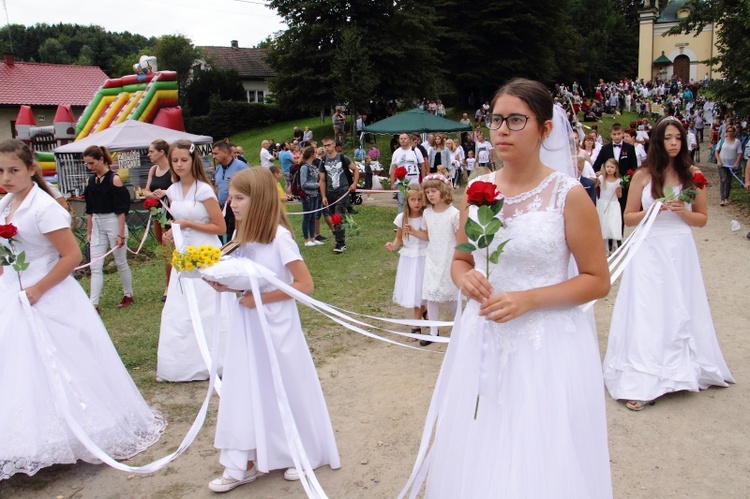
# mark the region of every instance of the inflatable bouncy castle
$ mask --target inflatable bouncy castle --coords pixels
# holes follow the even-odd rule
[[[16,122],[17,138],[28,143],[36,153],[36,158],[42,169],[45,176],[53,176],[56,172],[55,160],[52,150],[73,141],[77,141],[121,123],[127,120],[133,120],[149,123],[184,132],[184,124],[181,109],[178,104],[178,90],[177,73],[173,71],[158,71],[156,57],[144,55],[133,67],[135,74],[106,80],[97,91],[77,122],[69,105],[59,105],[51,126],[37,126],[32,110],[30,106],[21,106]]]

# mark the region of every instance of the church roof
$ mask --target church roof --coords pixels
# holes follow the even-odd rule
[[[673,0],[668,2],[666,6],[658,17],[655,22],[656,24],[669,23],[675,23],[679,21],[678,12],[682,9],[687,7],[688,0]]]

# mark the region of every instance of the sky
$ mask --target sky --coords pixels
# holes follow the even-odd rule
[[[195,46],[230,46],[230,40],[238,40],[240,47],[252,47],[274,33],[285,29],[282,19],[261,0],[16,0],[0,0],[0,27],[9,23],[29,26],[39,23],[53,24],[62,23],[85,25],[99,25],[112,32],[128,31],[148,37],[169,34],[179,34],[189,37]]]

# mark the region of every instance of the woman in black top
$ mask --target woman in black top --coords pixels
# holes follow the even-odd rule
[[[166,191],[173,182],[168,158],[169,144],[163,140],[159,139],[152,142],[148,150],[148,158],[155,164],[150,168],[144,193],[147,198],[163,199],[166,195]],[[165,291],[161,301],[166,301],[167,293],[171,272],[171,252],[164,251],[165,259],[166,283]],[[156,240],[159,245],[164,246],[164,242],[162,236],[165,229],[157,220],[152,220],[153,227]]]
[[[90,146],[83,153],[84,162],[92,174],[88,180],[84,192],[87,220],[87,241],[90,245],[91,263],[91,300],[97,311],[103,283],[103,256],[111,246],[114,250],[113,254],[123,287],[123,297],[117,308],[127,307],[134,302],[131,270],[127,263],[127,251],[125,246],[128,234],[125,217],[130,208],[130,196],[119,176],[111,170],[112,159],[105,147]]]

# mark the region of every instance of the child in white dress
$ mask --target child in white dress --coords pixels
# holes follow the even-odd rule
[[[283,469],[285,480],[297,480],[301,477],[294,466],[290,443],[286,438],[284,418],[291,417],[297,428],[301,443],[312,468],[328,465],[335,470],[341,466],[332,426],[319,380],[301,325],[296,302],[282,291],[261,282],[262,304],[269,328],[271,345],[267,343],[253,294],[244,294],[231,305],[230,328],[224,366],[223,384],[216,428],[215,446],[221,450],[220,462],[225,468],[225,474],[209,483],[209,488],[215,492],[226,492],[238,486],[255,480],[260,472]],[[311,293],[314,287],[312,278],[301,256],[278,198],[275,179],[266,168],[249,168],[234,175],[229,186],[231,206],[238,224],[234,241],[240,245],[230,256],[249,259],[275,273],[277,277],[303,293]],[[270,347],[275,351],[281,378],[281,386],[277,386],[268,351]],[[283,390],[292,414],[281,413],[278,390]],[[218,291],[232,291],[217,283],[209,283]]]
[[[622,239],[622,217],[619,200],[622,195],[621,179],[619,176],[619,170],[617,161],[609,158],[602,169],[603,173],[601,176],[600,189],[600,195],[597,205],[597,210],[599,217],[603,240],[607,253],[610,246],[609,240],[615,241],[618,246]]]
[[[105,327],[84,291],[71,274],[81,260],[81,252],[70,227],[70,216],[52,197],[29,148],[19,140],[0,141],[0,177],[8,193],[0,202],[0,223],[3,227],[0,243],[17,255],[24,254],[28,267],[17,272],[12,266],[0,267],[0,377],[0,456],[0,481],[18,473],[33,475],[42,468],[56,464],[71,464],[81,460],[91,463],[101,462],[75,437],[69,425],[73,420],[98,448],[115,459],[127,459],[143,451],[158,440],[166,425],[162,417],[146,404],[120,359]],[[18,231],[11,242],[7,237],[10,224]],[[67,409],[72,419],[63,418],[63,408]],[[31,307],[23,306],[26,299]]]
[[[422,290],[422,297],[426,303],[428,320],[438,320],[440,303],[448,305],[452,316],[456,314],[458,291],[450,276],[451,263],[456,243],[456,234],[459,222],[459,210],[452,205],[454,189],[449,179],[439,174],[429,174],[422,180],[422,188],[429,206],[425,209],[419,229],[408,224],[406,228],[407,233],[420,239],[428,241]],[[430,327],[430,335],[438,336],[438,327]],[[426,347],[431,341],[423,340],[419,344]]]
[[[165,305],[162,312],[157,360],[157,381],[183,382],[208,379],[209,369],[200,351],[189,307],[197,307],[210,352],[213,335],[214,292],[205,282],[195,279],[180,279],[173,268]],[[183,238],[181,250],[190,245],[198,247],[202,245],[221,246],[219,236],[226,232],[226,225],[216,196],[203,171],[202,162],[197,148],[188,140],[179,140],[172,145],[168,155],[172,171],[178,181],[172,184],[166,191],[173,217],[172,226],[178,225]],[[171,229],[164,234],[164,238],[168,243],[174,240]],[[226,319],[222,325],[222,341],[226,334]],[[213,360],[222,364],[221,358]],[[195,303],[190,305],[194,297]]]
[[[423,192],[419,184],[414,183],[409,185],[404,213],[399,213],[394,221],[397,228],[395,240],[385,243],[385,247],[390,253],[401,247],[393,296],[393,302],[400,306],[413,309],[414,319],[420,320],[426,312],[422,295],[422,284],[424,271],[427,242],[405,234],[405,228],[407,224],[413,227],[420,227],[424,208]],[[413,327],[410,333],[421,334],[421,327]],[[412,338],[407,338],[406,341],[417,341]]]

